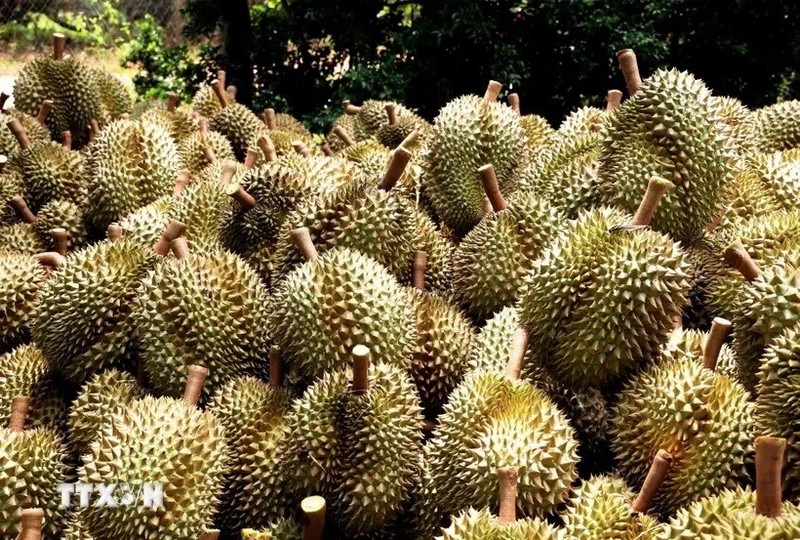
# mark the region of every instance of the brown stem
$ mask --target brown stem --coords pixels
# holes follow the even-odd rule
[[[427,263],[427,252],[419,250],[414,252],[412,267],[412,287],[413,287],[421,291],[425,291],[425,274]]]
[[[178,237],[170,243],[170,248],[172,252],[177,259],[185,259],[190,256],[190,252],[188,244],[185,238],[182,237]]]
[[[4,108],[7,101],[10,97],[10,95],[5,92],[0,92],[0,110],[1,112]]]
[[[512,93],[508,95],[508,101],[509,105],[513,110],[519,114],[521,109],[520,108],[520,101],[518,93]]]
[[[201,145],[201,151],[204,157],[209,164],[212,164],[216,162],[216,157],[211,147],[206,140]]]
[[[377,187],[384,191],[390,191],[401,177],[412,156],[411,152],[399,145],[392,153],[389,163],[383,177]]]
[[[112,222],[107,229],[107,239],[112,242],[116,241],[122,237],[124,232],[123,228],[116,222]]]
[[[504,525],[516,522],[516,500],[517,494],[518,472],[516,467],[504,467],[498,469],[499,492],[498,495],[499,506],[498,517],[498,522]]]
[[[7,204],[13,209],[17,217],[22,221],[29,224],[36,222],[36,217],[27,205],[27,203],[21,195],[16,195],[9,200]]]
[[[369,388],[369,378],[368,374],[370,361],[370,351],[365,345],[357,345],[352,349],[353,365],[353,377],[351,385],[351,393],[357,395],[362,395],[368,392]]]
[[[278,158],[276,149],[271,139],[268,135],[263,135],[257,140],[257,144],[260,149],[264,155],[266,161],[271,162],[275,162]]]
[[[758,267],[741,243],[737,241],[726,248],[724,252],[724,262],[730,267],[739,271],[747,281],[753,281],[761,277],[761,273]]]
[[[483,188],[489,200],[494,211],[497,212],[503,211],[507,208],[507,204],[500,190],[498,180],[492,164],[487,164],[480,167],[478,171],[480,175]]]
[[[524,359],[527,349],[529,337],[529,333],[525,327],[520,326],[516,329],[513,337],[511,354],[506,369],[506,374],[509,379],[516,380],[520,378]]]
[[[66,229],[59,227],[51,229],[49,232],[53,240],[56,252],[63,256],[68,255],[68,247],[70,235]]]
[[[234,85],[228,85],[226,88],[226,93],[230,96],[232,100],[236,100],[235,99],[237,92],[237,87]]]
[[[52,269],[57,269],[61,267],[65,264],[66,260],[64,256],[57,252],[44,252],[33,255],[34,259],[41,264]]]
[[[45,125],[45,121],[52,110],[55,103],[51,100],[47,99],[42,102],[42,103],[38,112],[36,119],[40,124]]]
[[[26,508],[21,511],[20,522],[20,531],[17,540],[42,540],[42,531],[44,520],[44,511],[40,508]]]
[[[178,94],[174,92],[169,92],[166,102],[166,109],[170,112],[174,112],[179,102],[179,98]]]
[[[338,136],[347,147],[352,146],[356,143],[349,134],[340,126],[335,126],[332,131],[336,136]]]
[[[353,105],[348,99],[343,101],[344,110],[347,115],[356,115],[361,111],[362,107]]]
[[[213,529],[203,531],[199,536],[197,540],[217,540],[220,534],[220,530]]]
[[[760,436],[755,439],[756,467],[756,506],[755,510],[758,515],[773,518],[780,516],[782,504],[782,490],[781,475],[783,460],[786,444],[786,439],[767,436]]]
[[[296,152],[304,157],[309,157],[311,154],[308,148],[304,145],[303,141],[295,140],[291,142],[293,148]]]
[[[220,85],[223,89],[225,87],[226,79],[226,71],[224,70],[218,70],[217,75],[217,79],[220,83]]]
[[[414,130],[407,135],[405,139],[401,142],[399,146],[406,148],[412,147],[418,142],[419,136],[419,130]]]
[[[277,129],[277,122],[276,113],[274,108],[268,108],[263,111],[262,117],[263,121],[266,125],[269,130],[273,130]]]
[[[8,428],[14,432],[22,432],[27,418],[31,400],[29,396],[17,396],[12,399],[11,412]]]
[[[606,112],[610,112],[615,110],[620,107],[623,94],[620,90],[613,89],[608,91],[607,96]]]
[[[11,118],[6,124],[8,128],[12,133],[18,142],[20,146],[23,150],[30,148],[31,143],[24,128],[20,122],[17,118]]]
[[[653,218],[659,202],[666,191],[674,186],[667,180],[657,177],[652,177],[649,181],[645,194],[630,224],[634,226],[645,226],[649,225]]]
[[[172,220],[165,228],[161,236],[153,246],[153,251],[160,256],[166,256],[170,249],[170,243],[175,239],[183,235],[186,229],[186,225],[176,220]]]
[[[53,60],[62,60],[64,54],[66,38],[64,34],[58,33],[53,33],[52,37],[53,39]]]
[[[210,83],[213,90],[220,104],[221,108],[225,109],[228,105],[225,92],[223,87],[219,80],[215,80]]]
[[[252,148],[248,148],[247,151],[244,162],[244,166],[249,169],[253,167],[257,159],[258,155],[257,151]]]
[[[255,198],[251,195],[237,182],[232,182],[225,185],[225,190],[226,194],[236,200],[240,205],[243,211],[248,211],[256,206],[257,202]]]
[[[306,261],[316,261],[319,257],[318,253],[312,241],[308,227],[300,227],[290,231],[290,238],[301,254]]]
[[[503,87],[502,83],[490,79],[483,97],[484,101],[492,102],[496,101]]]
[[[269,385],[273,388],[280,388],[282,385],[283,373],[281,360],[280,347],[273,345],[269,351]]]
[[[235,161],[231,160],[225,160],[222,165],[220,176],[220,180],[219,180],[222,185],[226,185],[230,184],[238,169],[238,165]]]
[[[182,169],[177,172],[176,180],[173,187],[173,191],[172,195],[176,196],[180,195],[189,184],[191,180],[191,172],[187,169]]]
[[[311,496],[304,498],[301,502],[301,509],[304,515],[303,534],[303,540],[322,540],[326,514],[326,502],[324,498],[320,496]]]
[[[661,484],[665,478],[671,464],[672,456],[663,449],[659,449],[650,467],[641,489],[631,505],[632,509],[636,512],[643,513],[647,512]]]
[[[198,122],[198,128],[199,132],[205,134],[209,132],[209,123],[207,118],[201,116]]]
[[[727,336],[731,330],[732,322],[720,317],[716,317],[713,321],[709,332],[706,338],[703,350],[703,366],[712,371],[715,369],[719,354]]]
[[[91,118],[89,125],[89,143],[93,142],[95,138],[96,138],[100,131],[99,124],[95,118]]]
[[[62,145],[69,150],[73,149],[72,148],[72,136],[70,131],[68,130],[64,130],[66,131],[62,131],[61,135],[62,141]]]
[[[202,391],[205,380],[209,372],[207,368],[199,365],[189,365],[187,380],[182,400],[191,406],[195,406],[198,404]]]
[[[397,125],[398,121],[396,110],[396,106],[390,102],[384,107],[387,114],[388,120],[389,125]]]
[[[335,156],[333,151],[328,143],[324,143],[321,147],[323,154],[329,157]]]
[[[642,82],[639,72],[636,56],[632,49],[624,49],[617,52],[617,57],[619,65],[625,79],[629,95],[633,95],[640,89]]]

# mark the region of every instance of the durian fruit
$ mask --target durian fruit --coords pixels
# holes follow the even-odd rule
[[[563,220],[562,216],[540,197],[526,193],[519,193],[507,203],[500,190],[492,165],[486,165],[480,168],[481,179],[494,211],[469,232],[460,243],[453,256],[453,287],[455,295],[476,317],[485,318],[502,308],[515,302],[523,278],[535,260],[557,234]]]
[[[99,96],[101,107],[97,118],[102,118],[107,122],[111,120],[119,118],[122,114],[130,114],[132,111],[132,99],[130,91],[120,79],[112,74],[102,69],[92,69],[91,71]]]
[[[42,508],[44,517],[43,532],[47,538],[58,538],[66,523],[68,509],[60,507],[61,498],[59,485],[68,481],[67,451],[55,429],[43,428],[25,429],[30,402],[29,396],[17,396],[11,405],[11,416],[7,427],[0,427],[0,536],[4,538],[15,538],[20,531],[19,512],[27,508]]]
[[[169,210],[172,203],[172,196],[167,195],[157,199],[148,205],[143,206],[116,222],[112,222],[107,229],[107,231],[115,226],[119,227],[126,239],[145,248],[151,247],[161,236],[166,227],[170,223]]]
[[[90,227],[96,231],[105,231],[109,224],[171,192],[178,167],[177,148],[172,138],[163,128],[146,121],[123,120],[111,123],[103,130],[93,144],[94,178],[90,188],[87,215]]]
[[[170,219],[179,221],[186,225],[186,231],[183,236],[192,248],[204,251],[212,250],[221,246],[221,217],[230,205],[230,198],[226,192],[225,185],[218,181],[202,181],[190,183],[184,189],[181,183],[176,183],[175,195],[171,198],[168,214]],[[178,172],[180,181],[188,183],[189,171],[184,169]]]
[[[364,140],[370,138],[376,138],[381,127],[386,123],[387,117],[387,106],[390,106],[393,111],[394,116],[398,119],[408,116],[421,124],[425,121],[409,109],[399,103],[381,100],[367,100],[363,102],[361,106],[352,105],[349,100],[344,100],[344,105],[345,113],[354,117],[355,122],[353,123],[352,128],[356,141]]]
[[[88,532],[79,514],[73,516],[63,534],[62,540],[95,540]]]
[[[579,137],[588,135],[594,133],[601,133],[608,118],[607,112],[598,108],[586,106],[573,111],[566,117],[558,129],[559,135],[566,137]]]
[[[318,378],[328,371],[341,368],[349,364],[351,349],[358,343],[369,347],[376,361],[408,370],[417,340],[414,308],[409,296],[386,269],[373,259],[348,248],[332,249],[319,257],[307,229],[297,229],[290,234],[308,261],[285,276],[277,285],[272,296],[270,324],[274,341],[285,352],[287,363],[303,378]]]
[[[228,457],[223,426],[213,413],[200,411],[196,406],[202,392],[202,385],[208,370],[199,366],[191,366],[183,400],[147,397],[132,402],[112,415],[82,460],[83,464],[78,473],[79,482],[98,484],[160,484],[163,495],[163,506],[154,508],[143,505],[97,506],[82,509],[81,514],[89,533],[97,540],[119,538],[182,540],[197,538],[210,525],[223,483]]]
[[[608,118],[607,132],[600,158],[598,191],[600,202],[633,211],[639,202],[640,191],[652,176],[664,177],[673,183],[675,189],[665,195],[652,225],[655,230],[668,233],[678,240],[689,243],[699,236],[705,228],[721,211],[728,184],[732,179],[736,163],[735,146],[720,119],[719,114],[704,83],[685,72],[661,69],[644,81],[640,89]]]
[[[324,498],[319,496],[311,496],[303,499],[300,504],[304,523],[302,528],[294,518],[282,518],[270,523],[268,527],[260,530],[248,529],[242,529],[242,540],[322,540],[325,525],[326,511],[326,502]]]
[[[225,94],[218,80],[211,83],[220,104],[220,110],[209,117],[209,127],[223,135],[228,139],[232,147],[234,154],[239,161],[244,161],[248,148],[255,146],[259,137],[265,134],[267,130],[262,121],[246,106],[236,103],[229,104],[225,98]]]
[[[477,224],[486,213],[484,205],[484,195],[478,172],[479,167],[490,162],[494,167],[501,191],[509,195],[514,189],[519,168],[527,159],[526,137],[519,116],[513,109],[495,101],[500,85],[492,81],[483,98],[476,96],[464,96],[450,102],[441,109],[434,123],[428,143],[423,184],[437,213],[443,222],[460,234],[464,234]]]
[[[39,299],[31,315],[31,330],[34,341],[48,360],[72,383],[80,383],[102,369],[127,365],[133,356],[134,346],[129,316],[139,285],[155,256],[147,249],[125,238],[114,241],[102,242],[71,254],[65,263],[41,289]]]
[[[3,112],[0,106],[0,124],[5,125],[12,119],[16,119],[20,124],[31,144],[34,145],[50,141],[50,133],[48,128],[44,124],[47,116],[52,109],[52,101],[46,100],[41,103],[37,116],[33,116],[17,110]],[[0,127],[0,154],[8,158],[14,158],[16,154],[21,150],[20,145],[15,135],[10,130]]]
[[[653,501],[653,511],[665,516],[702,497],[735,485],[748,476],[745,467],[751,451],[754,410],[747,391],[736,381],[714,370],[718,353],[730,327],[724,324],[713,327],[705,344],[702,361],[690,352],[667,350],[659,363],[642,372],[627,383],[614,410],[612,430],[612,446],[619,465],[619,473],[632,485],[638,485],[644,480],[651,459],[660,449],[672,455],[670,470]]]
[[[526,518],[516,520],[516,494],[518,477],[519,473],[515,467],[504,467],[497,470],[499,481],[499,514],[496,518],[487,507],[479,511],[472,508],[462,511],[452,519],[450,526],[442,530],[442,536],[438,536],[437,540],[565,540],[564,531],[555,528],[539,518],[532,519]]]
[[[200,126],[200,122],[195,115],[186,110],[178,108],[179,96],[175,93],[170,93],[166,101],[163,106],[152,107],[143,113],[140,118],[158,125],[162,127],[172,136],[176,143],[180,144],[187,138],[196,133]]]
[[[796,208],[797,200],[800,195],[800,162],[792,159],[783,152],[776,152],[772,154],[758,155],[747,160],[747,165],[743,174],[749,174],[756,177],[760,185],[754,189],[762,188],[766,193],[762,198],[768,202],[757,201],[753,204],[760,204],[766,208],[761,213],[768,208],[766,203],[771,203],[782,209],[790,211]],[[751,194],[748,200],[753,200],[755,194]]]
[[[402,369],[380,362],[370,365],[370,349],[361,344],[352,348],[353,368],[330,370],[297,400],[288,418],[287,450],[293,463],[288,481],[300,494],[316,493],[324,496],[330,508],[329,514],[347,538],[368,534],[377,537],[391,530],[391,525],[410,496],[419,462],[422,443],[422,414],[413,383]]]
[[[664,179],[653,178],[650,183],[640,206],[633,218],[617,210],[603,207],[581,214],[576,221],[568,223],[563,232],[540,257],[526,277],[518,302],[520,323],[529,329],[531,351],[537,361],[548,368],[556,378],[576,386],[599,386],[618,379],[655,358],[686,303],[689,284],[685,256],[675,242],[665,235],[646,228],[655,211],[660,195],[670,185]]]
[[[4,155],[0,154],[0,201],[4,203],[0,209],[0,227],[16,222],[18,219],[14,209],[6,203],[15,196],[24,192],[24,185],[22,177],[18,170],[6,167],[9,159]],[[0,132],[4,131],[0,128]]]
[[[748,154],[755,150],[757,140],[755,114],[749,109],[739,100],[735,98],[726,96],[712,96],[712,104],[716,105],[721,122],[725,125],[728,131],[728,135],[733,140],[736,149],[739,154]]]
[[[69,413],[69,423],[70,441],[74,449],[80,454],[88,453],[91,444],[100,434],[104,426],[116,412],[127,407],[135,400],[145,397],[145,392],[134,377],[128,373],[114,369],[110,369],[96,374],[82,387],[73,403]]]
[[[160,259],[143,278],[135,300],[131,306],[132,322],[135,326],[138,352],[154,388],[165,395],[175,396],[180,395],[188,366],[201,361],[211,372],[204,396],[236,376],[257,373],[265,351],[267,312],[267,292],[255,272],[239,257],[223,250],[189,253],[184,239],[178,237],[171,245],[176,257]],[[186,251],[175,248],[180,242]]]
[[[797,120],[797,115],[800,110],[800,103],[796,100],[788,100],[758,109],[754,112],[755,134],[756,149],[763,152],[769,152],[793,149],[800,146],[800,125]]]
[[[313,136],[309,130],[295,117],[286,113],[278,113],[272,108],[266,108],[262,113],[262,119],[270,131],[278,130],[294,134],[301,139],[312,140]]]
[[[274,147],[277,155],[298,154],[309,157],[317,146],[311,133],[296,119],[290,115],[283,113],[275,113],[275,109],[267,108],[262,114],[262,119],[268,130],[268,136]],[[264,152],[262,157],[270,161],[270,155]]]
[[[287,168],[297,171],[312,180],[315,184],[314,192],[324,193],[331,192],[351,182],[356,176],[356,166],[351,162],[340,157],[322,156],[314,156],[304,157],[297,154],[289,154],[279,157],[277,162]]]
[[[708,335],[717,332],[725,332],[725,336],[730,330],[731,322],[721,317],[715,317],[710,326],[710,332],[703,332],[696,330],[679,327],[674,330],[668,342],[664,348],[664,354],[672,357],[703,361],[704,357],[715,358],[715,371],[729,377],[733,380],[737,380],[738,374],[738,363],[735,354],[730,346],[716,338],[710,339]],[[704,347],[707,342],[714,347],[719,347],[719,351]]]
[[[332,126],[330,131],[326,136],[326,143],[332,151],[339,152],[345,148],[354,144],[357,136],[355,127],[357,122],[355,115],[345,113],[337,117]]]
[[[236,159],[230,143],[226,137],[219,133],[208,129],[208,121],[204,119],[200,121],[200,129],[181,141],[178,150],[181,168],[188,169],[192,174],[196,174],[216,160],[226,161]]]
[[[521,116],[521,123],[526,135],[528,141],[528,145],[533,149],[538,149],[546,147],[555,131],[546,119],[540,116],[533,114]]]
[[[204,117],[209,118],[221,110],[220,101],[212,86],[203,83],[193,97],[191,110]],[[221,88],[225,88],[226,76],[226,72],[220,69],[217,73],[217,79]],[[234,96],[225,91],[222,96],[227,104],[234,104],[235,100]]]
[[[12,209],[19,222],[0,226],[0,251],[18,253],[24,255],[34,255],[43,251],[44,247],[34,225],[36,221],[36,217],[27,205],[25,199],[20,195],[16,195],[7,200],[7,206]]]
[[[0,250],[0,352],[7,351],[19,344],[28,342],[30,338],[29,322],[31,310],[40,290],[46,281],[49,274],[48,269],[31,256],[13,252]]]
[[[71,133],[75,148],[82,148],[88,142],[90,121],[101,117],[103,107],[100,92],[92,69],[82,62],[74,58],[63,59],[65,37],[61,34],[53,34],[53,58],[38,57],[26,64],[15,80],[14,91],[16,108],[31,115],[36,115],[43,101],[52,100],[53,108],[46,121],[53,139],[58,139],[65,130]]]
[[[398,106],[394,103],[387,103],[383,106],[386,113],[386,122],[380,125],[375,135],[376,139],[383,145],[391,149],[393,149],[401,145],[413,132],[417,132],[416,144],[423,144],[430,130],[430,125],[423,119],[414,113],[404,108],[400,109],[401,114],[398,114]],[[359,114],[364,114],[366,107]]]
[[[701,499],[678,511],[659,536],[659,540],[669,540],[677,538],[722,538],[734,540],[751,540],[766,539],[787,540],[800,537],[800,509],[795,504],[781,501],[781,470],[786,440],[775,437],[763,436],[755,439],[756,465],[756,492],[738,487]]]
[[[56,199],[47,203],[37,212],[34,227],[45,249],[51,251],[57,250],[51,231],[57,228],[64,229],[67,233],[67,251],[74,251],[85,246],[87,239],[87,233],[84,222],[84,215],[80,206],[71,201],[63,199]]]

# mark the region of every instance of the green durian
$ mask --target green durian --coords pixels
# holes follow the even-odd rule
[[[355,116],[345,113],[336,118],[331,128],[331,130],[326,136],[325,141],[333,151],[339,152],[346,148],[349,144],[342,139],[342,137],[336,134],[336,129],[340,128],[348,139],[352,142],[357,142],[356,139],[357,136],[355,127],[357,122]]]
[[[36,117],[17,110],[3,111],[0,107],[0,155],[13,159],[21,150],[19,142],[13,133],[6,126],[10,120],[15,119],[19,122],[26,134],[28,139],[33,146],[50,141],[50,133],[48,128],[38,121],[38,117],[46,118],[46,113],[49,112],[49,103],[48,106],[40,107],[40,113]],[[41,112],[44,108],[44,114]]]
[[[673,331],[668,342],[664,347],[664,354],[674,358],[681,358],[696,361],[702,361],[704,354],[704,348],[710,333],[679,327]],[[735,353],[728,344],[722,343],[716,359],[714,370],[719,373],[727,376],[733,380],[737,380],[738,374],[738,364]],[[731,325],[729,321],[721,318],[715,318],[710,326],[714,332],[720,331],[726,334]],[[715,329],[718,325],[720,328]]]
[[[195,112],[206,118],[210,118],[220,111],[221,107],[219,99],[216,95],[211,85],[202,84],[193,97],[191,109]],[[229,93],[225,92],[223,95],[227,105],[235,104],[235,98]],[[222,84],[224,87],[224,79]]]
[[[15,223],[10,225],[0,226],[0,251],[11,252],[27,255],[34,255],[44,251],[44,246],[41,241],[32,224],[28,223]]]
[[[0,250],[0,352],[7,351],[19,344],[28,342],[30,338],[30,331],[29,326],[31,311],[41,289],[47,280],[49,273],[48,268],[31,256],[15,252]]]
[[[270,524],[265,528],[260,530],[250,529],[242,529],[241,540],[301,540],[303,537],[300,527],[295,520],[287,519],[280,519]]]
[[[255,148],[257,139],[268,132],[264,123],[246,106],[236,103],[224,105],[220,110],[209,117],[209,127],[225,136],[231,144],[234,154],[239,161],[244,161],[248,148]]]
[[[62,540],[95,540],[88,532],[79,514],[77,514],[72,517],[68,525],[63,534]]]
[[[507,524],[501,524],[496,517],[492,515],[488,509],[478,511],[473,508],[469,508],[454,516],[451,525],[441,531],[441,536],[436,536],[437,540],[566,540],[563,531],[557,529],[543,520],[526,518]]]
[[[108,72],[102,69],[92,69],[91,73],[95,80],[94,83],[98,90],[101,106],[101,113],[97,118],[107,121],[118,118],[124,114],[130,114],[132,111],[132,99],[131,92],[119,78]]]
[[[169,212],[170,207],[173,203],[173,198],[169,196],[163,196],[127,215],[118,222],[124,233],[125,239],[142,247],[148,249],[158,240],[170,221]]]
[[[800,146],[800,123],[797,119],[800,111],[800,102],[796,100],[788,100],[758,109],[753,113],[755,126],[755,142],[757,150],[764,152],[787,150]]]
[[[599,108],[586,106],[573,111],[566,117],[557,130],[559,138],[576,138],[593,134],[601,133],[609,117],[607,113]]]
[[[168,132],[173,138],[177,144],[181,144],[186,139],[197,133],[198,129],[202,129],[202,120],[198,120],[189,110],[177,108],[178,95],[174,94],[170,94],[165,105],[153,107],[144,112],[140,118],[160,126]]]
[[[525,115],[520,118],[523,129],[527,137],[528,146],[533,150],[540,150],[548,146],[555,132],[547,120],[540,116],[533,114]]]
[[[720,97],[716,96],[712,96],[711,101],[717,108],[717,113],[721,121],[728,130],[728,135],[733,141],[739,154],[746,154],[755,150],[756,144],[756,123],[754,113],[744,105],[736,98],[724,96]]]
[[[168,214],[171,219],[186,224],[186,231],[183,236],[192,248],[205,252],[221,247],[221,217],[230,205],[230,199],[225,190],[225,186],[218,181],[201,181],[190,184],[171,199]]]
[[[202,130],[190,135],[181,141],[178,150],[180,161],[180,166],[187,169],[194,174],[198,173],[204,168],[212,163],[209,158],[223,161],[236,159],[230,143],[226,137],[216,131]]]
[[[51,231],[56,228],[62,228],[68,233],[67,248],[70,252],[84,247],[87,242],[87,233],[84,223],[84,215],[80,206],[68,200],[58,199],[49,202],[40,209],[36,215],[36,220],[34,227],[46,251],[57,251]]]

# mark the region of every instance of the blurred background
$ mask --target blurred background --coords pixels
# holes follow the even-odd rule
[[[571,110],[586,104],[601,105],[608,88],[624,88],[613,53],[627,47],[635,49],[643,77],[660,66],[676,66],[704,79],[717,94],[735,96],[751,107],[800,97],[800,3],[787,0],[483,0],[426,0],[413,2],[384,0],[0,0],[0,87],[8,89],[24,61],[49,48],[49,37],[55,30],[68,36],[68,51],[111,70],[134,88],[141,98],[159,98],[174,90],[187,99],[220,68],[228,70],[228,81],[238,87],[237,100],[259,109],[269,106],[298,116],[315,132],[324,131],[341,110],[342,99],[390,98],[415,108],[430,120],[444,103],[461,94],[482,92],[488,79],[497,79],[521,95],[523,113],[537,113],[556,123]]]

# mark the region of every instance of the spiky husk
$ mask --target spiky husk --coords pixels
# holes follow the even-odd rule
[[[177,109],[170,111],[163,106],[158,106],[149,109],[142,114],[140,118],[159,126],[169,133],[176,143],[179,144],[192,135],[196,134],[199,123],[196,117],[191,116],[187,110],[181,109]]]
[[[302,540],[302,534],[300,525],[294,519],[280,519],[270,524],[265,528],[260,530],[248,529],[243,529],[241,539],[244,540]]]
[[[260,136],[266,134],[268,130],[262,121],[249,109],[243,105],[234,103],[220,110],[210,117],[209,127],[225,136],[228,140],[238,161],[244,161],[248,147],[256,148],[256,142]]]
[[[436,536],[437,540],[564,540],[565,536],[563,531],[556,528],[542,520],[524,518],[511,523],[503,524],[487,509],[478,511],[473,508],[469,508],[454,516],[450,526],[441,530],[441,536]]]
[[[0,173],[0,201],[5,202],[1,205],[0,212],[0,227],[20,221],[15,212],[7,203],[11,198],[17,195],[23,194],[25,187],[21,173],[16,169],[9,168]]]
[[[582,107],[570,113],[561,124],[558,129],[558,136],[561,138],[567,138],[585,136],[593,134],[599,134],[603,131],[610,116],[605,112],[597,107]]]
[[[794,100],[788,100],[758,109],[754,113],[756,148],[763,152],[768,152],[792,149],[800,146],[800,124],[798,120],[800,113],[800,101]]]
[[[21,148],[16,138],[6,126],[7,122],[13,118],[15,118],[20,121],[32,145],[36,145],[46,142],[50,140],[50,133],[48,129],[37,121],[35,117],[17,110],[0,112],[0,155],[12,158],[20,152]]]
[[[88,179],[83,157],[80,153],[69,150],[59,143],[49,141],[44,143],[34,146],[20,152],[10,166],[18,169],[25,186],[24,197],[31,210],[35,213],[48,202],[57,199],[66,199],[82,205],[85,200],[87,193],[87,183]]]
[[[221,110],[221,105],[214,91],[210,85],[202,84],[194,96],[191,105],[191,109],[201,115],[207,118],[211,118]],[[235,99],[225,91],[224,97],[227,104],[231,105],[235,103]]]
[[[55,228],[64,228],[68,233],[67,249],[71,252],[84,247],[87,241],[87,232],[84,223],[84,215],[79,205],[67,200],[60,199],[50,201],[39,210],[34,227],[46,250],[55,251],[55,243],[50,231]]]
[[[44,251],[44,247],[35,229],[31,224],[23,223],[15,223],[10,225],[0,226],[0,251],[13,252],[26,255],[33,255]]]
[[[555,131],[544,117],[533,114],[521,116],[521,123],[527,137],[528,146],[532,149],[540,150],[548,145],[555,132]]]
[[[206,133],[198,132],[190,135],[180,142],[178,149],[180,161],[180,167],[188,169],[192,174],[196,174],[206,167],[210,164],[204,153],[204,146],[208,146],[216,159],[221,161],[228,160],[236,160],[230,143],[226,137],[221,134],[214,131],[210,131]]]
[[[278,163],[303,175],[315,184],[314,190],[323,193],[330,192],[352,181],[356,174],[356,166],[340,157],[316,156],[304,157],[297,153],[284,155],[279,158]]]
[[[130,91],[120,79],[108,72],[102,69],[92,69],[91,71],[99,95],[101,106],[101,114],[96,120],[106,122],[118,118],[123,114],[130,114],[132,111],[132,100]]]
[[[79,514],[75,514],[71,519],[63,534],[62,540],[94,540],[94,538],[90,535]]]
[[[225,193],[223,185],[218,181],[204,181],[190,184],[177,196],[172,198],[168,214],[171,219],[178,220],[186,225],[186,231],[183,236],[187,241],[192,249],[204,252],[221,247],[221,218],[230,205],[230,197]]]
[[[746,154],[755,150],[756,144],[756,127],[755,116],[752,111],[742,104],[738,99],[726,96],[722,97],[712,96],[712,104],[717,107],[717,113],[720,119],[727,129],[729,137],[733,140],[736,149],[739,154]]]
[[[29,320],[31,310],[41,288],[49,275],[47,269],[30,256],[10,251],[0,251],[0,352],[7,351],[19,344],[28,342],[30,338]]]
[[[163,196],[151,203],[138,209],[120,220],[119,224],[122,228],[126,239],[146,249],[150,249],[159,238],[170,221],[168,212],[172,201],[172,196]]]

